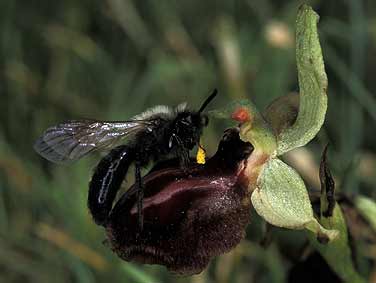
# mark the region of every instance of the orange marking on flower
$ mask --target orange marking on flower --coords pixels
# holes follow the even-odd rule
[[[251,117],[249,112],[248,109],[247,109],[243,107],[239,107],[232,113],[231,118],[241,123],[243,123],[251,120]]]

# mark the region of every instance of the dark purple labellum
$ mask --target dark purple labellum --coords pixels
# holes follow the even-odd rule
[[[171,271],[184,275],[199,273],[205,268],[212,257],[229,251],[238,244],[245,234],[245,228],[250,219],[250,197],[247,187],[247,183],[242,173],[245,167],[245,160],[254,149],[250,144],[242,142],[236,129],[228,129],[221,141],[217,153],[204,165],[192,164],[189,168],[182,169],[172,161],[157,165],[143,180],[145,196],[144,201],[144,228],[142,232],[138,232],[136,195],[131,193],[119,200],[112,211],[107,229],[108,236],[112,249],[124,260],[150,264],[158,264],[166,266]]]

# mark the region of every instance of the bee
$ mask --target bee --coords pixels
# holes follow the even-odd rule
[[[99,225],[106,226],[106,219],[112,208],[112,204],[121,185],[127,174],[129,166],[134,164],[135,170],[135,184],[137,188],[137,204],[139,228],[142,232],[143,222],[142,208],[143,204],[143,188],[141,170],[152,162],[157,162],[171,156],[178,158],[180,164],[183,168],[191,161],[189,153],[199,142],[204,127],[206,127],[209,121],[208,116],[202,112],[217,94],[216,88],[197,111],[189,110],[185,103],[179,105],[174,109],[164,105],[156,106],[126,121],[75,120],[64,122],[49,128],[36,141],[34,145],[35,151],[46,159],[55,163],[69,163],[80,159],[93,151],[111,149],[109,153],[99,161],[89,184],[88,201],[88,206],[95,222]],[[125,139],[123,144],[117,145]]]

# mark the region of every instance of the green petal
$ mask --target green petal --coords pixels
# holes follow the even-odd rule
[[[320,253],[331,267],[345,282],[350,283],[366,282],[356,271],[353,264],[351,253],[349,246],[348,237],[348,233],[346,223],[341,210],[337,203],[333,211],[333,216],[327,218],[323,216],[320,220],[321,224],[328,229],[334,229],[339,231],[338,238],[330,243],[326,244],[322,244],[318,242],[315,236],[310,235],[310,240],[313,245]]]
[[[295,123],[298,113],[299,109],[299,94],[295,93],[292,93],[287,95],[281,96],[272,101],[268,106],[263,113],[262,113],[266,120],[272,128],[274,132],[277,137],[285,130],[290,127]]]
[[[259,215],[263,217],[266,221],[275,226],[293,229],[302,229],[306,228],[313,231],[318,235],[323,235],[331,240],[337,236],[337,232],[327,230],[320,225],[314,217],[313,212],[307,191],[304,182],[295,170],[277,158],[273,158],[266,163],[258,179],[257,187],[253,192],[251,198],[253,206]]]
[[[302,146],[306,144],[315,137],[317,133],[320,129],[324,121],[327,108],[327,77],[325,71],[323,58],[317,31],[317,24],[319,17],[308,5],[302,5],[298,13],[297,19],[296,42],[296,55],[300,93],[299,114],[293,126],[287,128],[277,137],[278,147],[278,156],[294,148]]]

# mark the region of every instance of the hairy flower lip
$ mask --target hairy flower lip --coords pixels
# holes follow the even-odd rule
[[[251,145],[240,140],[238,129],[228,129],[221,141],[216,154],[203,165],[193,164],[182,170],[175,160],[166,161],[156,165],[143,179],[144,189],[144,228],[142,232],[138,231],[137,219],[136,196],[134,192],[119,200],[113,209],[106,230],[112,249],[124,260],[150,264],[158,264],[166,266],[170,271],[185,275],[199,273],[205,268],[212,257],[227,252],[237,245],[244,236],[246,227],[250,219],[250,196],[242,173],[246,167],[246,161],[253,149]],[[130,187],[130,191],[135,191],[134,187]]]
[[[155,200],[151,198],[146,197],[143,205],[145,211],[150,207],[155,206],[167,201],[171,197],[176,194],[183,193],[187,190],[203,191],[215,189],[215,190],[224,191],[229,187],[234,186],[236,182],[236,178],[230,175],[226,176],[213,176],[207,177],[201,176],[197,176],[185,178],[184,172],[178,172],[180,176],[169,176],[175,179],[167,183],[166,182],[166,186],[149,184],[147,185],[157,188],[163,187],[162,191],[158,192],[159,197]],[[137,213],[137,207],[135,203],[129,212],[134,217]],[[165,173],[173,173],[168,171]],[[159,173],[157,177],[160,177]]]
[[[172,182],[180,182],[179,186],[198,188],[204,186],[213,188],[219,185],[224,185],[227,179],[228,186],[234,186],[236,181],[243,186],[248,185],[248,177],[245,171],[247,164],[247,159],[253,151],[253,147],[250,143],[241,141],[239,137],[239,128],[229,128],[224,133],[224,135],[218,147],[216,154],[207,160],[206,164],[197,164],[193,158],[187,168],[182,168],[179,164],[179,160],[175,158],[161,161],[155,164],[150,170],[142,179],[143,184],[146,189],[144,190],[145,202],[148,203],[147,196],[158,193],[158,189],[160,189]],[[128,190],[130,193],[127,198],[131,197],[136,205],[135,190],[136,189],[134,183]],[[121,201],[112,209],[115,211],[123,205]],[[135,205],[132,209],[134,211]]]
[[[189,189],[197,191],[200,190],[209,190],[213,189],[220,190],[226,190],[226,187],[234,186],[237,182],[246,184],[246,178],[243,173],[245,168],[244,164],[239,164],[239,167],[232,171],[215,170],[215,167],[211,167],[212,163],[210,161],[206,166],[194,164],[184,170],[180,168],[162,168],[155,171],[151,170],[149,174],[145,175],[142,180],[145,189],[144,192],[144,210],[149,208],[149,205],[158,205],[172,197]],[[128,190],[130,193],[126,198],[122,199],[116,204],[111,213],[111,215],[122,213],[126,210],[133,216],[137,215],[136,190],[134,183]],[[156,201],[152,200],[155,195],[159,194],[160,198]],[[127,206],[123,205],[125,200],[127,202]],[[132,203],[131,207],[128,206]]]

